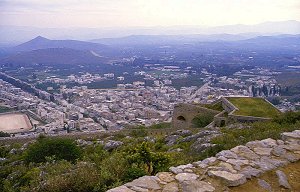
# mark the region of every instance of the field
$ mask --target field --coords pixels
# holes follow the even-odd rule
[[[17,113],[19,114],[13,113],[9,114],[6,114],[0,115],[0,131],[11,133],[15,133],[20,132],[31,129],[32,127],[32,126],[29,119],[27,115],[25,114]]]
[[[279,114],[280,112],[270,104],[263,99],[261,98],[256,98],[239,97],[235,98],[227,98],[232,104],[236,106],[239,110],[238,110],[233,114],[240,115],[249,116],[264,117],[268,117],[272,118]]]

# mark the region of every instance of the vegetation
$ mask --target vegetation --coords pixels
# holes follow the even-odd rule
[[[198,115],[192,120],[192,124],[193,123],[195,127],[204,127],[211,123],[213,121],[214,115],[215,114],[209,113],[202,113]]]
[[[264,100],[265,99],[259,98],[258,98],[238,97],[230,97],[232,98],[227,98],[230,102],[238,108],[238,110],[233,114],[240,115],[249,116],[264,117],[268,117],[272,118],[277,116],[280,112],[269,103]]]
[[[6,132],[0,131],[0,137],[10,137],[10,134]]]
[[[1,106],[0,107],[0,113],[3,113],[12,111],[12,109],[7,107]]]
[[[127,134],[121,132],[112,136],[108,135],[100,139],[104,141],[111,139],[122,141],[124,144],[118,148],[111,150],[105,150],[104,146],[94,139],[92,144],[78,147],[73,140],[57,138],[40,137],[36,142],[29,145],[27,149],[21,150],[23,145],[17,144],[0,146],[0,157],[7,159],[4,161],[0,161],[0,191],[32,192],[56,191],[54,192],[73,191],[83,192],[88,191],[101,192],[120,185],[127,182],[144,175],[154,175],[158,172],[163,171],[167,171],[170,166],[175,166],[201,160],[208,157],[213,156],[218,152],[224,149],[229,149],[238,145],[242,145],[249,141],[270,138],[278,139],[281,133],[287,131],[291,131],[300,127],[300,112],[290,112],[278,115],[273,121],[261,123],[245,124],[240,128],[221,128],[223,135],[214,138],[212,142],[217,145],[197,154],[191,147],[195,141],[181,142],[171,146],[166,145],[165,136],[161,136],[149,137],[150,134],[142,127],[134,130],[135,134],[130,133],[131,137],[126,137]],[[178,148],[183,149],[181,151],[172,150]],[[152,129],[154,131],[161,129]],[[13,153],[9,152],[14,149]]]
[[[242,145],[250,141],[256,140],[260,140],[268,138],[279,139],[282,132],[286,132],[296,130],[294,129],[299,129],[300,125],[300,112],[287,112],[287,113],[279,115],[272,121],[268,122],[257,122],[252,124],[246,125],[246,127],[234,129],[232,128],[222,128],[223,135],[213,139],[213,143],[223,147],[221,149],[230,149],[238,145]]]
[[[32,162],[38,163],[42,162],[46,162],[49,157],[54,159],[57,160],[61,160],[63,159],[68,161],[75,162],[81,156],[81,152],[79,147],[73,141],[69,139],[64,139],[58,138],[54,139],[46,138],[39,138],[36,143],[35,143],[29,147],[25,156],[25,162],[29,163]]]

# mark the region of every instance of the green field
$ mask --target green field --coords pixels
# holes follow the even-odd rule
[[[238,110],[233,114],[238,115],[250,116],[263,117],[268,117],[272,118],[277,116],[280,112],[270,104],[263,99],[261,98],[255,98],[239,97],[233,98],[235,97],[231,98],[227,98],[232,104],[236,106],[239,110]]]

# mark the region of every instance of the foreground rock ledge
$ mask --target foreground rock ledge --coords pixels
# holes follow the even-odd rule
[[[229,150],[225,150],[218,153],[216,157],[212,157],[193,163],[170,168],[169,172],[161,172],[154,176],[144,176],[116,188],[108,190],[108,192],[139,192],[143,191],[156,192],[207,192],[218,191],[217,186],[214,186],[214,183],[221,183],[224,188],[241,185],[247,182],[247,179],[260,176],[263,173],[270,170],[275,170],[279,167],[285,166],[289,163],[295,162],[300,160],[300,130],[296,130],[291,132],[282,133],[282,140],[275,140],[270,138],[259,141],[254,141],[248,142],[245,146],[241,145]],[[278,183],[283,188],[292,189],[288,182],[284,173],[280,171],[277,171]],[[258,183],[264,190],[270,187],[267,183],[262,180]]]

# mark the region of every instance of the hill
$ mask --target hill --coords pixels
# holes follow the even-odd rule
[[[0,63],[6,65],[22,65],[43,64],[97,64],[105,62],[105,58],[97,56],[94,52],[88,51],[78,50],[67,48],[48,48],[46,49],[41,49],[24,52],[19,53],[0,60]]]
[[[96,43],[87,42],[83,41],[71,40],[51,40],[40,36],[37,37],[29,41],[12,48],[13,51],[17,52],[24,51],[28,51],[40,49],[57,48],[67,48],[79,50],[84,50],[103,51],[104,49],[108,49],[108,47],[104,45]]]

